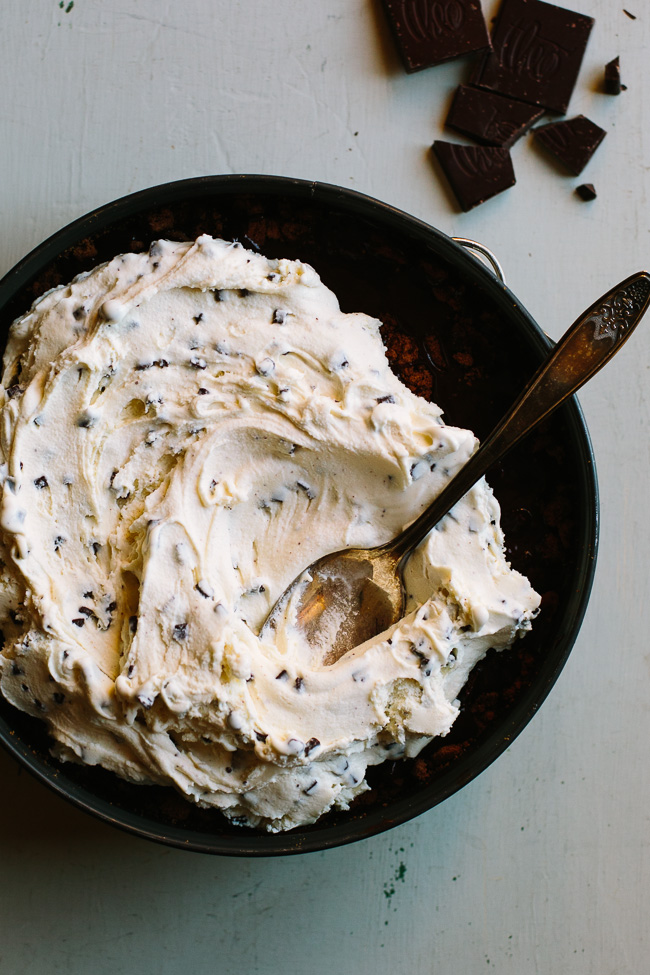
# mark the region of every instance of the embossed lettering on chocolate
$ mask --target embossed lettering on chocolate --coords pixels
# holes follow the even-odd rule
[[[462,209],[467,211],[509,188],[516,182],[509,150],[495,146],[468,146],[437,140],[431,146]]]
[[[548,124],[535,129],[534,134],[537,141],[549,152],[564,165],[570,173],[577,175],[581,173],[606,135],[606,131],[584,116],[580,115],[572,119]]]
[[[543,116],[543,109],[498,93],[467,85],[460,85],[456,91],[453,102],[445,123],[447,127],[452,128],[485,144],[509,148],[530,129],[532,125]]]
[[[468,54],[489,49],[490,44],[487,29],[479,0],[383,0],[390,27],[406,71],[413,72]]]
[[[590,17],[538,0],[503,0],[492,35],[493,52],[487,54],[473,82],[480,86],[507,94],[560,113],[566,112],[575,84],[594,20]]]

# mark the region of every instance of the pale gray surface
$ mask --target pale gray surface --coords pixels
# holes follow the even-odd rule
[[[650,459],[648,388],[649,321],[581,397],[594,442],[602,497],[602,533],[596,585],[578,643],[552,694],[531,724],[495,764],[463,791],[412,823],[355,846],[303,857],[253,861],[180,853],[137,840],[92,820],[49,793],[1,753],[0,858],[1,919],[0,970],[5,975],[157,973],[314,973],[512,973],[634,975],[648,970],[649,806],[650,679],[647,500]],[[468,72],[462,61],[408,76],[401,69],[376,0],[77,0],[69,13],[56,0],[4,1],[0,29],[0,273],[50,233],[97,205],[160,181],[210,173],[251,172],[289,175],[347,185],[414,213],[450,234],[479,238],[499,255],[515,293],[554,338],[608,286],[650,262],[648,103],[650,9],[646,0],[624,0],[638,19],[625,17],[622,0],[575,0],[576,8],[597,18],[569,114],[587,113],[609,133],[581,179],[563,176],[526,140],[514,148],[518,186],[469,214],[458,214],[432,165],[427,146],[439,134],[453,88]],[[597,92],[603,64],[620,53],[626,92],[616,99]],[[595,182],[599,199],[586,205],[572,195],[581,181]]]

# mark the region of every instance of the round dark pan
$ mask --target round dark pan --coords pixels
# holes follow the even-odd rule
[[[39,246],[0,281],[0,327],[4,343],[11,320],[27,310],[35,297],[120,253],[144,250],[157,238],[192,240],[202,232],[238,241],[271,257],[296,258],[311,264],[339,297],[343,311],[363,311],[383,321],[382,335],[394,370],[411,389],[441,405],[447,423],[471,428],[482,439],[506,410],[549,349],[549,340],[516,298],[489,270],[443,233],[394,208],[345,188],[279,177],[233,175],[196,178],[154,187],[113,202],[70,224]],[[453,794],[494,761],[524,727],[550,691],[577,637],[594,575],[598,528],[597,484],[590,441],[577,401],[573,398],[492,469],[488,478],[500,503],[510,562],[528,577],[542,597],[542,610],[530,634],[503,653],[490,652],[475,668],[461,695],[462,710],[448,737],[433,740],[416,759],[387,763],[368,770],[371,791],[357,798],[348,812],[330,812],[313,825],[275,834],[230,824],[219,812],[197,808],[170,788],[131,785],[103,769],[59,763],[50,756],[46,727],[0,700],[0,738],[7,749],[44,783],[85,810],[132,833],[184,849],[230,855],[278,855],[324,849],[368,837],[413,818]]]

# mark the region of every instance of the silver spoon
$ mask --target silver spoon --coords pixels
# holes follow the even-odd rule
[[[298,576],[276,602],[263,625],[259,636],[268,638],[294,597],[295,624],[301,629],[309,646],[323,649],[323,664],[332,664],[349,650],[388,628],[404,616],[405,593],[403,581],[404,568],[412,552],[423,539],[469,490],[506,452],[597,372],[625,342],[646,311],[650,300],[650,272],[639,272],[623,281],[593,304],[571,327],[554,347],[512,407],[474,454],[421,515],[391,541],[375,548],[338,551],[318,559]]]

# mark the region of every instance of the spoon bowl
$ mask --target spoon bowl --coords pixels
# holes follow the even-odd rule
[[[276,603],[260,631],[260,637],[268,637],[277,627],[281,617],[291,619],[324,665],[332,665],[351,648],[358,646],[387,629],[404,615],[405,595],[399,570],[400,554],[390,544],[376,548],[344,550],[321,557],[296,578]]]

